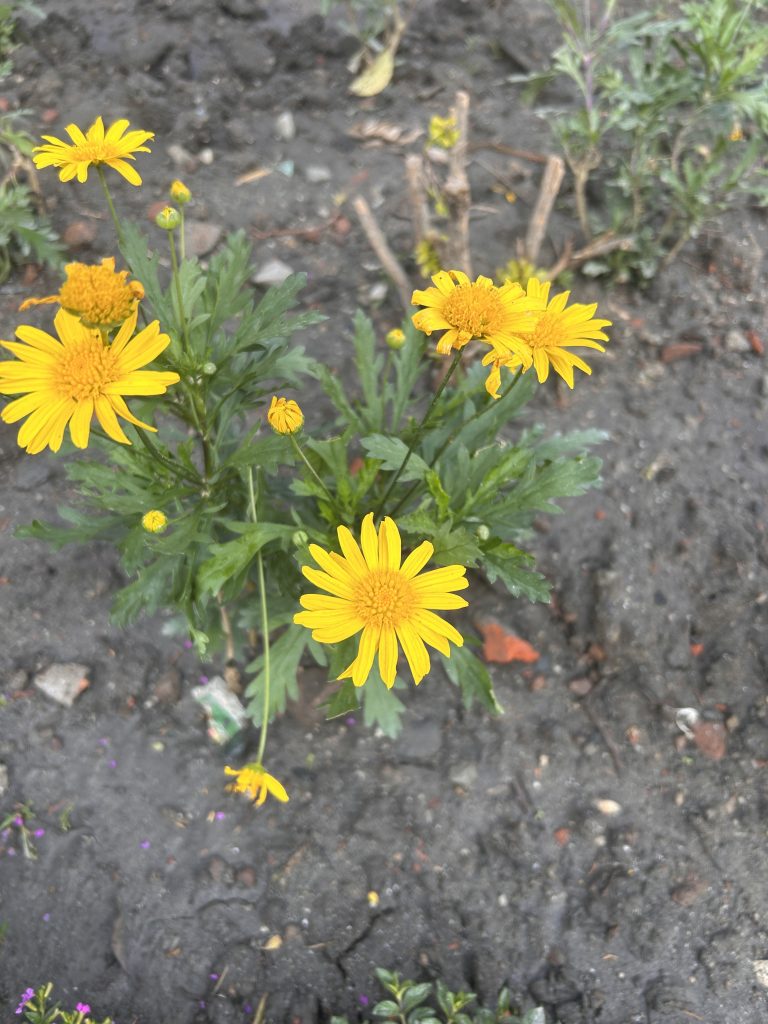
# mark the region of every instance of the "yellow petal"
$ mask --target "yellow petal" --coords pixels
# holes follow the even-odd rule
[[[379,669],[382,679],[387,687],[391,688],[394,684],[396,675],[398,651],[396,635],[394,629],[386,626],[382,630],[379,645]]]
[[[403,563],[400,571],[405,578],[410,579],[416,576],[427,563],[432,556],[435,547],[429,541],[425,541],[409,554]]]
[[[372,571],[376,570],[379,566],[378,538],[374,524],[374,517],[373,513],[369,513],[364,517],[361,529],[361,543],[362,549],[368,568]]]

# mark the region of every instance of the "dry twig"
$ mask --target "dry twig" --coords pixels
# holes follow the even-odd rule
[[[403,307],[406,314],[410,314],[412,310],[411,298],[412,288],[404,271],[391,249],[374,215],[365,199],[358,195],[353,201],[353,206],[363,229],[370,244],[384,269],[396,286]]]

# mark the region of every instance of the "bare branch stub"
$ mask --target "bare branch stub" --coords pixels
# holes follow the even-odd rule
[[[396,287],[405,312],[408,316],[412,311],[411,297],[412,288],[407,276],[391,249],[374,215],[365,199],[358,195],[353,201],[353,206],[363,229],[370,244],[385,271],[394,283]]]
[[[455,146],[451,149],[448,175],[443,187],[443,195],[449,211],[448,237],[446,242],[442,245],[441,260],[443,266],[464,271],[468,276],[472,277],[472,265],[469,232],[469,213],[471,202],[470,186],[466,171],[468,144],[469,112],[470,99],[468,93],[460,89],[457,93],[453,111],[459,136]]]
[[[523,255],[527,261],[536,266],[550,217],[565,174],[565,165],[563,159],[553,154],[548,156],[541,182],[536,203],[529,222],[524,244]]]

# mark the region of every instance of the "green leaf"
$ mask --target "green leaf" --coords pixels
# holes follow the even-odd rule
[[[291,465],[295,461],[288,438],[275,434],[262,437],[248,441],[230,455],[223,464],[223,468],[258,467],[269,473],[275,473],[281,465]]]
[[[354,319],[354,344],[356,355],[355,362],[366,405],[361,412],[361,418],[367,425],[366,430],[381,430],[384,426],[384,389],[382,385],[383,358],[376,353],[375,336],[371,320],[358,309]]]
[[[546,1014],[543,1007],[536,1007],[526,1012],[522,1017],[521,1024],[546,1024]]]
[[[210,545],[212,556],[199,567],[198,582],[202,592],[218,593],[227,581],[247,568],[260,549],[266,544],[274,540],[290,538],[294,532],[294,527],[289,525],[265,522],[254,524],[248,524],[242,534],[236,539],[223,543]]]
[[[451,682],[460,687],[465,705],[470,708],[475,700],[493,714],[503,714],[503,708],[497,700],[488,668],[465,646],[460,648],[451,647],[451,657],[443,659],[444,668]]]
[[[270,643],[270,700],[269,711],[270,719],[284,712],[288,699],[296,700],[298,696],[297,676],[299,665],[309,637],[309,630],[291,622],[278,638]],[[248,670],[256,673],[254,679],[247,685],[245,693],[249,700],[247,712],[256,727],[262,726],[265,677],[263,653],[248,665]]]
[[[408,452],[406,444],[399,437],[390,437],[380,434],[373,434],[363,438],[359,441],[370,457],[380,460],[382,464],[382,469],[395,473],[400,467]],[[429,467],[417,453],[412,452],[407,464],[400,477],[400,481],[405,482],[424,479]]]
[[[396,695],[393,689],[387,688],[380,676],[377,663],[375,661],[368,678],[362,689],[362,700],[365,725],[371,727],[378,725],[387,737],[396,738],[399,734],[401,727],[400,719],[406,708]],[[396,678],[395,685],[399,684]]]
[[[340,686],[323,705],[326,712],[326,720],[331,720],[359,710],[358,689],[351,680],[347,679],[342,682]]]
[[[530,601],[548,603],[550,599],[551,584],[541,573],[526,567],[534,562],[533,557],[509,544],[500,543],[494,547],[484,549],[483,568],[490,584],[500,579],[514,597],[525,597]]]
[[[432,983],[420,983],[409,988],[404,994],[402,1001],[402,1008],[403,1012],[408,1013],[428,998],[432,991]]]
[[[390,1000],[385,1000],[376,1004],[371,1011],[374,1017],[383,1018],[397,1018],[399,1014],[399,1009],[398,1004]]]

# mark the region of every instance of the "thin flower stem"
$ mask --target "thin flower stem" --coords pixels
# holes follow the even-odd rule
[[[179,316],[183,343],[185,352],[188,356],[191,355],[189,338],[187,328],[187,324],[183,302],[177,255],[175,242],[172,231],[168,231],[169,242],[172,270],[172,274],[177,301],[179,309]]]
[[[290,432],[289,437],[296,453],[304,463],[313,477],[322,489],[337,514],[339,513],[334,497],[307,458],[294,434]]]
[[[261,626],[264,654],[264,697],[262,719],[259,745],[256,760],[257,764],[262,764],[269,724],[270,668],[269,623],[262,553],[260,548],[257,553],[257,567],[261,616]],[[257,515],[252,467],[248,467],[248,478],[251,517],[255,525],[258,520]]]
[[[493,401],[485,405],[464,423],[456,433],[448,436],[431,460],[429,464],[432,469],[449,446],[465,427],[479,419],[489,410],[497,406],[497,402]],[[499,397],[498,402],[502,402],[514,389],[522,374],[524,368],[520,366],[509,386]],[[392,515],[394,516],[406,502],[418,487],[418,480],[402,497],[393,510]]]
[[[102,186],[106,199],[107,203],[116,231],[119,245],[122,246],[124,240],[121,227],[102,166],[96,163],[96,170]]]
[[[431,416],[442,394],[461,360],[462,350],[458,349],[425,414],[409,446],[405,456],[400,466],[391,480],[378,506],[376,513],[377,517],[383,509],[389,496],[393,490],[404,470],[416,446],[421,439]]]
[[[189,482],[199,486],[200,480],[193,478],[190,473],[174,462],[163,455],[149,438],[144,430],[137,429],[137,433],[142,442],[154,459],[173,473],[178,478]]]
[[[182,264],[186,258],[185,218],[185,213],[184,206],[180,206],[180,257]]]

